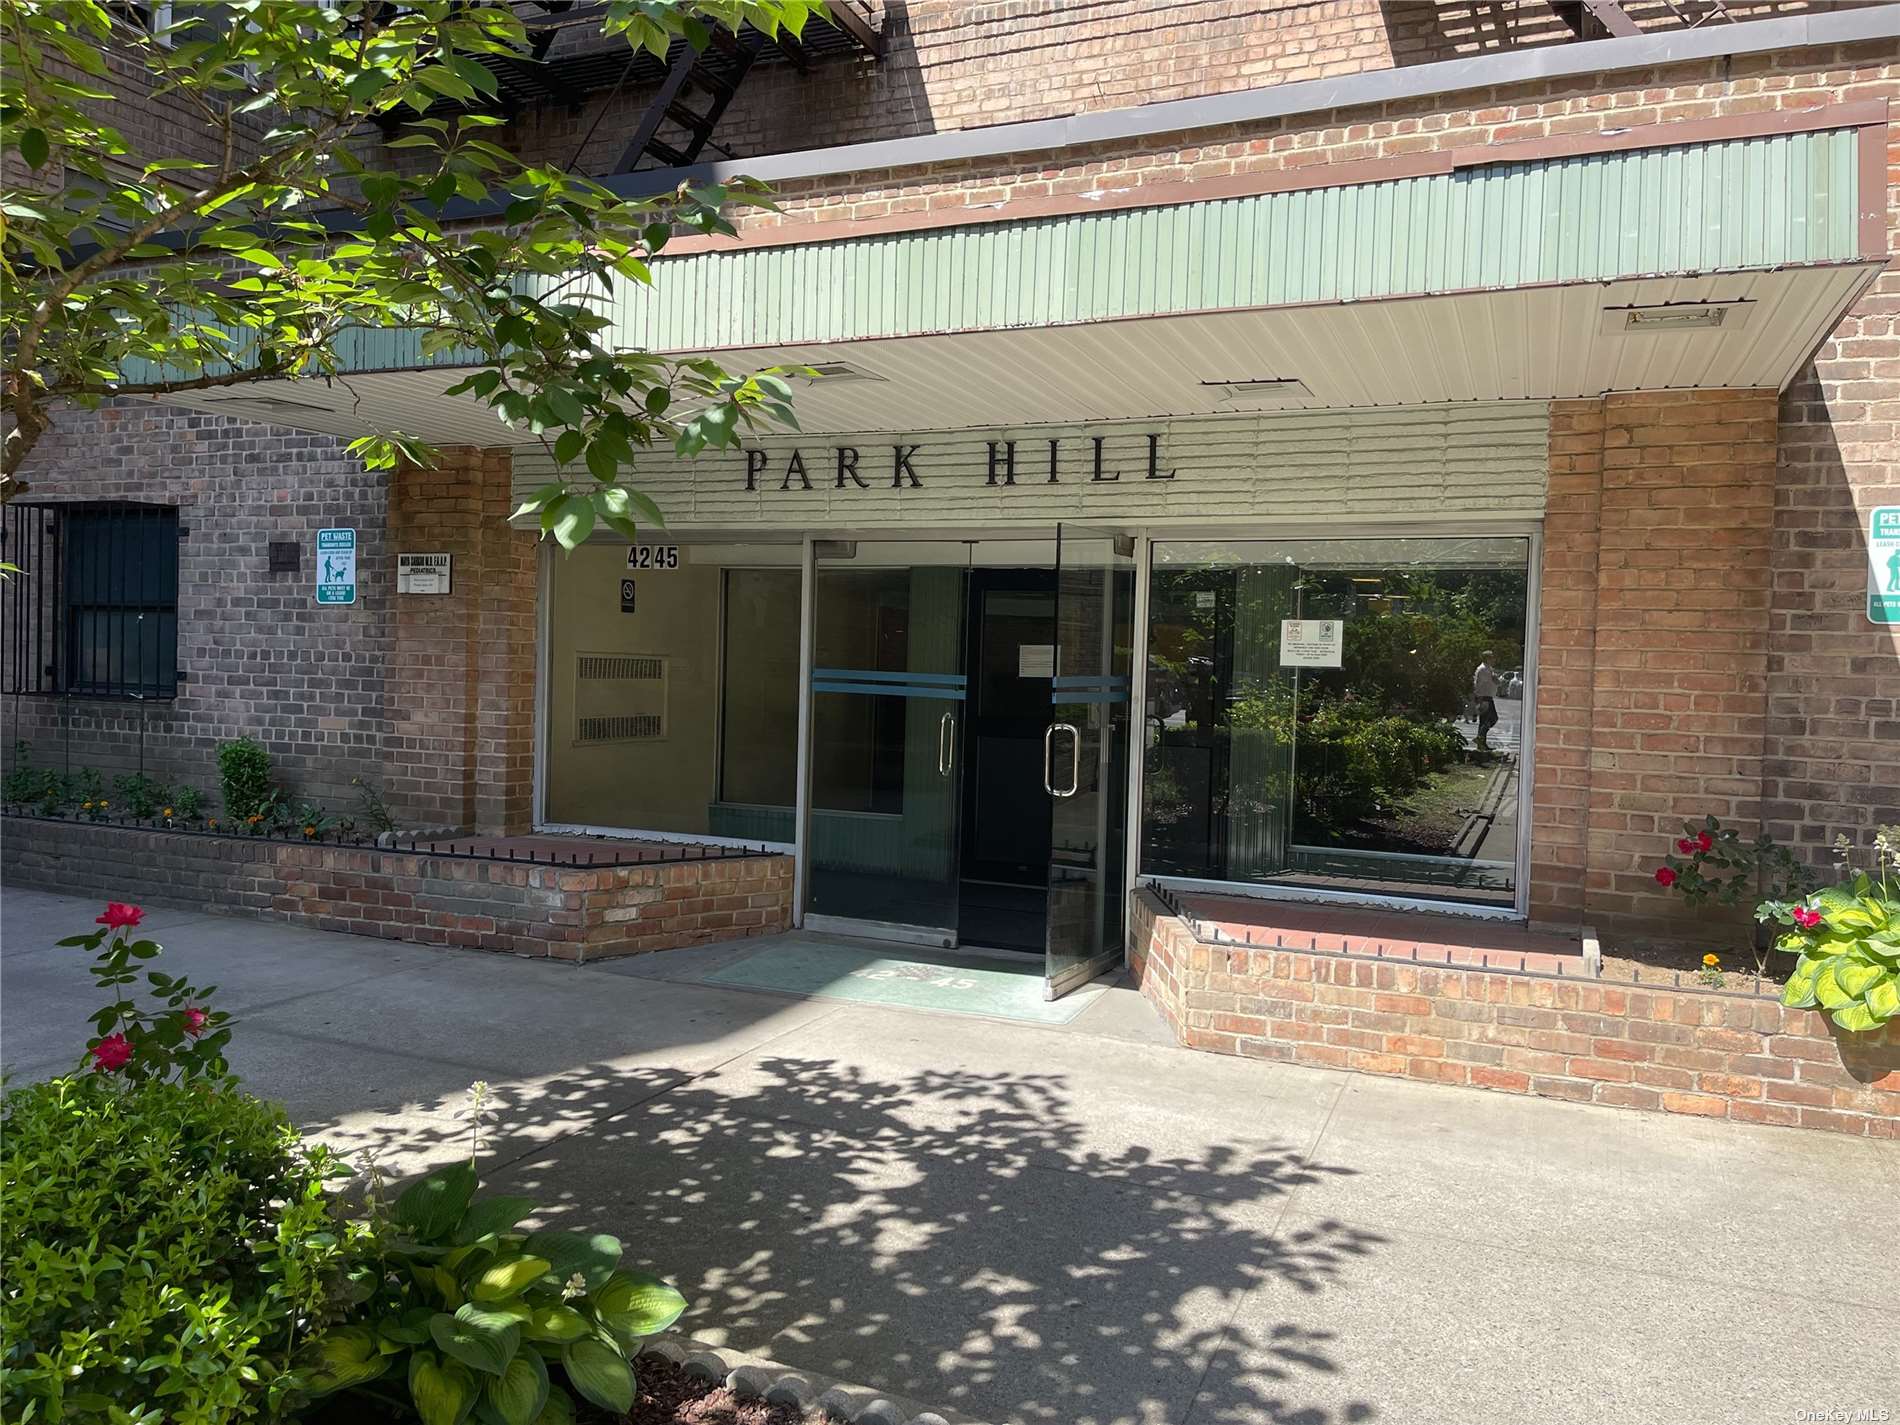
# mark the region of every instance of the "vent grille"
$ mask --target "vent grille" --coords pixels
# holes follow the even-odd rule
[[[584,681],[644,681],[663,680],[665,676],[665,660],[655,657],[632,655],[626,656],[577,654],[576,677]]]
[[[660,715],[651,713],[625,715],[581,717],[577,721],[576,744],[584,744],[658,739],[664,735],[664,720]]]

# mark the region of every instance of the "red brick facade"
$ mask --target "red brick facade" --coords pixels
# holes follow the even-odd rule
[[[507,452],[452,447],[430,468],[401,467],[393,478],[388,555],[390,584],[398,552],[447,552],[453,557],[451,593],[396,598],[388,686],[389,735],[385,747],[385,794],[406,823],[510,834],[530,829],[532,814],[537,534],[509,527],[511,458]]]
[[[1213,1052],[1626,1107],[1890,1138],[1900,1135],[1900,1036],[1891,1024],[1872,1034],[1840,1034],[1816,1011],[1785,1009],[1771,996],[1715,990],[1673,989],[1462,967],[1437,968],[1363,956],[1206,944],[1144,891],[1132,904],[1130,964],[1137,983],[1183,1044]]]

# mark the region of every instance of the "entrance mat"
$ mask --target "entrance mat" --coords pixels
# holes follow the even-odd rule
[[[904,958],[887,951],[823,941],[790,940],[763,947],[744,958],[699,976],[701,983],[777,991],[817,997],[1044,1024],[1067,1024],[1083,1011],[1101,991],[1086,986],[1052,1002],[1043,999],[1044,980],[1039,962],[1027,961],[1021,970],[995,960],[933,952],[928,959]]]

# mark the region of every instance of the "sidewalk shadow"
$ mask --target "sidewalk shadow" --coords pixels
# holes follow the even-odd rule
[[[1283,1308],[1343,1281],[1384,1239],[1330,1220],[1277,1231],[1288,1194],[1346,1170],[1309,1162],[1292,1144],[1242,1141],[1173,1154],[1117,1138],[1118,1124],[1079,1117],[1065,1075],[924,1070],[886,1075],[824,1059],[773,1057],[662,1089],[664,1076],[581,1070],[550,1080],[540,1097],[515,1103],[483,1151],[485,1189],[534,1196],[548,1225],[615,1231],[637,1265],[674,1281],[693,1303],[680,1328],[699,1337],[989,1420],[1108,1422],[1361,1422],[1376,1418],[1370,1404],[1331,1399],[1334,1334],[1281,1316]],[[646,1093],[647,1101],[550,1143],[547,1132]],[[1167,1138],[1166,1125],[1137,1125],[1134,1136]],[[444,1124],[442,1146],[464,1135]]]

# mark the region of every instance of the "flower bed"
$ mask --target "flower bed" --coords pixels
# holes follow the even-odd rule
[[[668,848],[681,859],[626,865],[594,865],[510,860],[501,851],[479,854],[432,849],[326,845],[271,838],[50,818],[7,816],[0,844],[0,875],[7,883],[87,896],[105,892],[221,913],[268,917],[320,929],[582,961],[771,933],[790,925],[791,857],[773,853],[707,855],[706,848]]]

